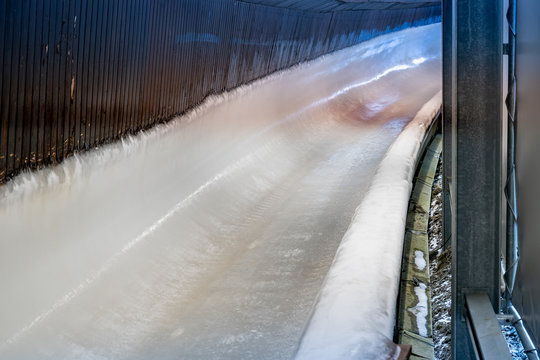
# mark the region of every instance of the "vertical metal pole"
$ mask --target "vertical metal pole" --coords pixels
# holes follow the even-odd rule
[[[501,170],[502,82],[502,0],[489,1],[479,0],[453,0],[455,21],[454,58],[455,62],[452,74],[452,168],[451,189],[453,266],[452,275],[453,289],[452,298],[452,353],[455,360],[475,359],[466,316],[465,294],[473,292],[486,292],[495,311],[499,311],[500,246]]]
[[[443,119],[442,123],[443,147],[443,161],[442,165],[443,187],[443,217],[442,221],[443,231],[442,230],[444,249],[446,249],[450,246],[451,238],[451,210],[450,201],[451,197],[450,193],[452,156],[452,112],[453,108],[452,103],[452,83],[453,55],[454,53],[453,48],[455,33],[455,27],[453,13],[452,9],[455,3],[451,0],[444,0],[442,4],[442,10],[443,42],[442,46],[443,56],[442,60],[443,68],[442,72],[443,80],[443,104],[442,113]]]
[[[516,173],[515,162],[516,130],[516,26],[516,0],[510,0],[507,15],[507,20],[509,29],[508,34],[508,93],[506,99],[506,107],[508,115],[507,128],[507,175],[505,191],[507,205],[506,242],[506,266],[505,281],[506,285],[505,298],[506,312],[510,311],[512,297],[517,271],[517,265],[519,257],[518,248],[517,198],[516,195]]]

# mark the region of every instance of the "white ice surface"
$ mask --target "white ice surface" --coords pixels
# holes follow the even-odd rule
[[[399,287],[403,240],[407,210],[417,154],[427,128],[440,108],[442,99],[440,92],[423,106],[390,147],[379,166],[370,186],[356,212],[348,230],[339,247],[320,294],[317,304],[298,351],[296,359],[388,359],[394,350],[390,344],[394,331],[396,301]],[[427,313],[427,301],[424,310],[417,308],[417,320]]]
[[[332,259],[351,218],[389,145],[423,104],[440,89],[440,25],[432,25],[383,36],[267,78],[224,95],[214,97],[189,114],[150,131],[66,160],[61,166],[19,176],[0,190],[0,359],[285,359],[293,357]],[[375,311],[386,310],[376,302],[370,301]],[[371,254],[384,263],[386,253]]]

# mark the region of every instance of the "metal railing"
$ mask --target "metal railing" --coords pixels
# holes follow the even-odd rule
[[[517,88],[516,65],[517,13],[517,0],[510,0],[506,17],[508,24],[508,43],[505,47],[504,51],[508,58],[508,92],[505,102],[507,110],[507,177],[504,191],[507,205],[506,254],[506,263],[504,276],[505,288],[505,312],[511,316],[511,323],[515,328],[523,344],[525,352],[530,360],[540,360],[538,350],[532,340],[518,311],[512,303],[512,295],[514,290],[519,260],[519,241],[516,184],[516,144],[517,122]]]
[[[519,257],[517,201],[516,192],[516,169],[515,158],[516,136],[516,91],[517,87],[516,70],[516,0],[510,0],[508,10],[506,15],[509,30],[508,35],[508,43],[505,47],[505,52],[508,56],[508,92],[505,102],[507,110],[507,177],[504,190],[507,206],[506,215],[507,219],[506,230],[506,260],[504,277],[505,283],[505,310],[509,311],[511,304],[511,300],[515,282]]]

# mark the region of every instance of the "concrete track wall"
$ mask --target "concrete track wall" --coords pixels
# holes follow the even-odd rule
[[[36,168],[60,162],[69,155],[119,138],[166,120],[195,106],[210,94],[221,92],[300,62],[355,44],[379,34],[415,24],[430,23],[440,19],[440,6],[416,9],[327,12],[306,12],[226,0],[128,0],[110,1],[88,0],[9,0],[0,2],[0,66],[2,73],[0,80],[0,184],[26,168]]]

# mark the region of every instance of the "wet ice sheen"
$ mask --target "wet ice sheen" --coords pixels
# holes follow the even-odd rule
[[[72,158],[57,167],[18,177],[0,189],[0,323],[0,359],[203,359],[218,358],[287,359],[293,357],[339,243],[385,151],[416,111],[440,88],[440,25],[432,25],[383,36],[278,74],[210,100],[186,116],[144,133]]]

